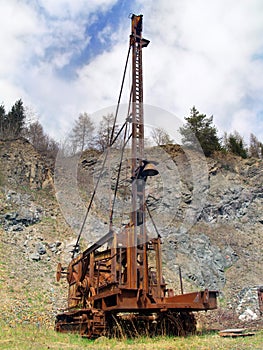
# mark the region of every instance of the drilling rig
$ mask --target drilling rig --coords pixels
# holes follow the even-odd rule
[[[104,335],[115,336],[132,336],[136,334],[146,334],[151,336],[168,334],[173,335],[184,335],[195,330],[195,318],[192,312],[217,309],[217,291],[205,290],[176,295],[172,289],[168,289],[162,273],[161,236],[158,231],[155,238],[149,238],[146,225],[146,217],[151,216],[145,200],[145,188],[148,177],[158,176],[159,172],[153,163],[145,158],[144,149],[143,75],[142,70],[142,49],[148,47],[149,41],[142,37],[142,15],[131,15],[131,31],[128,54],[132,53],[132,82],[128,115],[123,128],[130,124],[131,134],[126,137],[130,140],[131,162],[131,208],[128,222],[118,233],[114,230],[113,222],[114,202],[110,209],[109,230],[105,235],[77,256],[73,255],[72,260],[66,269],[59,262],[57,270],[57,282],[62,276],[66,277],[69,285],[67,309],[56,317],[55,329],[60,332],[69,332],[78,333],[85,337],[92,338]],[[88,207],[89,212],[97,187],[97,182]],[[109,146],[113,145],[115,137],[113,131]],[[75,248],[77,248],[81,233],[80,231]],[[151,254],[151,267],[149,269],[149,258]]]

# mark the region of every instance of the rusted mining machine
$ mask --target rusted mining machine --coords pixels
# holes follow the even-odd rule
[[[159,335],[184,335],[195,330],[195,318],[193,312],[216,309],[217,305],[217,291],[204,290],[185,294],[175,295],[173,289],[167,289],[162,273],[161,248],[161,236],[156,232],[156,238],[150,239],[146,229],[146,216],[153,219],[145,200],[145,188],[147,177],[159,175],[155,166],[144,158],[143,82],[142,75],[142,49],[148,45],[149,41],[142,38],[142,15],[131,15],[131,31],[128,55],[132,50],[132,84],[128,115],[122,129],[130,125],[131,131],[126,137],[125,146],[129,139],[131,154],[131,211],[129,220],[117,234],[113,224],[114,203],[110,209],[109,232],[99,240],[77,256],[73,255],[72,260],[66,269],[58,263],[57,276],[57,282],[63,274],[67,279],[69,286],[67,309],[56,317],[55,329],[60,332],[74,332],[89,338],[93,338],[104,335],[121,337],[145,334],[150,336]],[[96,190],[97,183],[88,207],[89,212]],[[114,143],[115,135],[112,131],[110,146]],[[75,247],[77,251],[81,233],[80,231]]]

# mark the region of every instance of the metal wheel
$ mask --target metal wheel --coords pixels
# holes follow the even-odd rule
[[[166,314],[161,315],[159,322],[158,330],[159,334],[163,336],[178,335],[184,335],[184,332],[182,323],[180,319],[177,314],[168,313],[164,313]]]

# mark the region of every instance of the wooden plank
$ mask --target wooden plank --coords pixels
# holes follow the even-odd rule
[[[225,329],[220,331],[219,334],[222,337],[240,337],[251,336],[255,335],[255,333],[247,332],[249,333],[244,332],[247,330],[246,329]]]

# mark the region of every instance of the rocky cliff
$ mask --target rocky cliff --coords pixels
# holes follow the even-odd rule
[[[147,202],[163,241],[163,261],[166,284],[180,291],[178,272],[180,267],[183,278],[183,289],[187,291],[203,288],[220,290],[220,308],[230,311],[242,320],[260,320],[257,298],[257,288],[263,284],[262,246],[263,222],[262,210],[263,206],[263,161],[251,158],[246,160],[227,154],[217,153],[211,158],[202,159],[196,152],[185,153],[179,146],[171,145],[164,147],[156,148],[151,156],[159,160],[158,169],[161,175],[157,180],[149,179],[147,186]],[[85,204],[89,197],[99,172],[101,161],[97,152],[85,152],[80,159],[71,159],[63,172],[63,165],[57,163],[55,174],[60,174],[60,179],[54,189],[53,171],[28,142],[21,140],[0,142],[0,184],[1,260],[1,297],[4,302],[3,317],[9,322],[42,322],[52,325],[55,315],[59,308],[63,307],[67,296],[67,286],[57,284],[54,278],[57,261],[66,262],[70,257],[70,252],[85,211]],[[87,229],[93,231],[93,236],[83,235],[88,240],[82,242],[84,249],[94,239],[101,236],[101,231],[107,230],[107,215],[109,192],[115,190],[111,182],[116,178],[116,171],[112,169],[110,184],[105,180],[99,188],[92,214],[92,219],[88,220]],[[127,195],[131,181],[127,176],[128,163],[122,170],[121,193],[116,202],[117,222],[127,219],[127,209],[130,199]],[[73,184],[61,175],[74,177]],[[69,188],[76,186],[72,192],[67,192]],[[76,203],[73,193],[77,193]],[[149,224],[149,231],[154,228]],[[55,195],[57,190],[58,203]]]

